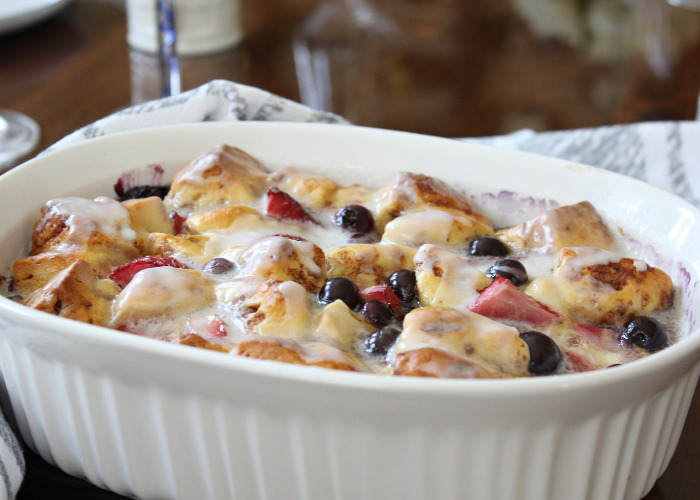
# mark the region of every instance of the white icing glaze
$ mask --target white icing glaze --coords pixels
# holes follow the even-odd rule
[[[484,281],[486,277],[481,271],[468,264],[466,260],[450,252],[428,244],[420,247],[414,258],[419,285],[423,283],[421,272],[428,275],[428,281],[432,276],[435,281],[439,280],[439,284],[435,290],[429,305],[453,307],[459,309],[466,309],[478,298],[479,292],[485,285]],[[441,276],[436,276],[435,270],[440,269]],[[428,288],[430,283],[425,283],[424,288]],[[478,286],[477,283],[484,283],[484,286]]]
[[[576,252],[576,256],[568,258],[564,265],[566,274],[580,274],[584,268],[599,265],[606,265],[612,263],[619,263],[623,257],[615,253],[595,247],[576,247],[571,249]],[[647,271],[648,267],[644,261],[634,259],[633,263],[637,271],[643,272]]]
[[[254,275],[261,276],[281,267],[286,267],[290,260],[298,259],[301,265],[307,269],[312,275],[320,276],[322,272],[321,268],[314,262],[314,244],[306,241],[297,241],[279,236],[267,236],[245,247],[234,247],[223,252],[221,256],[239,265],[238,276]]]
[[[110,239],[131,242],[135,241],[137,233],[131,226],[131,217],[129,211],[120,203],[110,198],[104,197],[99,197],[94,200],[74,197],[52,199],[47,203],[44,220],[56,215],[67,218],[66,225],[69,229],[68,233],[69,237],[66,245],[73,246],[83,246],[94,232],[98,232]]]
[[[424,211],[401,216],[387,224],[381,242],[395,243],[410,246],[419,246],[427,241],[436,242],[446,242],[455,221],[459,220],[466,225],[471,225],[469,220],[464,217],[458,217],[441,210],[430,209]]]

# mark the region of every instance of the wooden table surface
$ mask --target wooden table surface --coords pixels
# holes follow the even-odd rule
[[[390,99],[357,123],[450,137],[498,135],[526,127],[538,130],[554,130],[653,120],[694,120],[700,88],[700,19],[697,14],[668,6],[661,0],[637,0],[634,12],[617,2],[578,2],[579,9],[565,30],[563,22],[552,23],[528,8],[529,1],[519,0],[519,11],[507,0],[375,0],[375,4],[394,19],[400,29]],[[143,84],[143,74],[154,61],[127,48],[125,10],[120,1],[76,0],[58,15],[37,26],[0,37],[0,106],[33,116],[42,129],[39,151],[75,130],[113,112],[149,96],[154,90]],[[292,34],[318,2],[314,0],[242,0],[246,39],[235,49],[209,56],[181,60],[184,88],[191,88],[217,77],[259,87],[298,102],[299,96],[291,47]],[[645,500],[698,500],[700,489],[700,392],[696,392],[678,448],[669,466]],[[39,498],[33,485],[42,480],[35,465],[20,498]]]

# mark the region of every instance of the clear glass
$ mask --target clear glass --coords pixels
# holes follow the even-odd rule
[[[40,135],[40,129],[37,123],[26,115],[5,109],[0,109],[0,173],[15,166],[20,159],[34,150],[39,141]]]
[[[295,37],[293,47],[296,68],[302,102],[315,109],[337,113],[357,124],[372,125],[378,122],[377,110],[381,108],[378,104],[390,87],[390,68],[397,30],[392,20],[379,12],[364,0],[330,0],[320,5],[303,25]]]
[[[700,11],[700,0],[666,0],[672,5],[682,7]]]

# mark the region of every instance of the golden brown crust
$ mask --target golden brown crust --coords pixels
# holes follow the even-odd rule
[[[392,244],[372,245],[367,244],[338,248],[330,250],[326,253],[327,273],[329,278],[338,277],[346,277],[356,283],[358,287],[363,288],[384,283],[391,274],[402,269],[413,270],[414,266],[413,259],[416,253],[414,249],[405,246]]]
[[[94,278],[92,270],[86,262],[78,260],[66,269],[57,274],[40,289],[33,292],[22,301],[23,304],[38,310],[59,316],[95,325],[107,325],[111,316],[111,301],[120,291],[119,287],[112,282],[102,283]]]
[[[545,212],[533,219],[515,227],[497,232],[497,236],[514,251],[537,248],[552,248],[555,252],[565,247],[574,247],[593,246],[607,250],[613,248],[614,242],[611,234],[594,207],[587,200],[574,205],[565,206]]]
[[[328,369],[347,371],[360,371],[361,364],[353,357],[344,351],[324,343],[321,352],[325,352],[328,356],[318,355],[319,350],[310,355],[303,347],[293,340],[287,340],[265,337],[266,338],[247,339],[238,344],[236,353],[241,356],[309,366],[316,366]]]
[[[94,201],[84,199],[82,203],[98,207],[104,205],[116,204],[122,212],[125,220],[116,222],[114,228],[114,235],[103,234],[97,227],[86,233],[85,228],[95,226],[91,221],[81,214],[68,215],[59,213],[44,206],[42,210],[42,217],[35,223],[32,238],[32,248],[30,256],[52,251],[57,252],[74,252],[78,250],[88,250],[108,253],[121,252],[129,260],[144,256],[151,252],[151,248],[147,239],[147,233],[136,217],[118,202],[107,198],[98,198]],[[132,231],[134,240],[126,240],[120,232],[124,230]],[[110,207],[112,211],[116,207]]]
[[[193,235],[213,230],[226,229],[233,225],[240,216],[250,214],[255,215],[259,215],[258,211],[250,207],[244,206],[231,206],[193,215],[187,219],[185,225]]]
[[[383,190],[375,221],[380,232],[388,222],[398,217],[409,210],[416,210],[426,207],[431,207],[441,209],[462,215],[469,216],[491,228],[491,223],[484,215],[479,212],[474,204],[464,195],[451,188],[444,182],[426,175],[403,172],[399,172],[393,180]]]
[[[671,278],[661,270],[628,258],[616,258],[615,254],[609,253],[611,262],[586,266],[586,257],[603,251],[592,247],[563,248],[558,255],[559,264],[553,276],[536,279],[528,288],[527,292],[536,299],[551,307],[563,309],[562,304],[568,311],[559,311],[569,315],[578,321],[593,324],[620,325],[635,317],[670,308],[673,302],[673,284]],[[555,293],[559,302],[555,305],[550,298]],[[539,287],[540,280],[548,286]]]
[[[241,302],[242,318],[247,329],[260,335],[268,335],[278,337],[289,337],[299,339],[305,339],[308,334],[311,320],[311,305],[305,290],[297,283],[266,280],[247,279],[242,278],[220,286],[218,291],[220,299],[230,303]]]
[[[256,276],[273,280],[286,281],[293,281],[300,284],[310,293],[316,293],[323,285],[326,278],[326,261],[324,253],[319,247],[312,243],[305,241],[296,241],[280,236],[272,236],[262,238],[245,247],[234,248],[224,256],[239,265],[238,276]]]
[[[209,241],[209,237],[201,235],[173,235],[161,233],[153,233],[149,235],[149,239],[155,254],[177,258],[179,254],[183,254],[189,257],[200,259],[206,259],[205,254],[206,243]]]
[[[96,278],[106,278],[111,270],[133,259],[118,252],[103,252],[80,250],[71,253],[47,252],[17,260],[13,265],[13,288],[19,295],[24,296],[42,287],[57,274],[72,265],[79,260],[85,261],[90,267]]]
[[[298,202],[314,211],[322,211],[329,208],[337,209],[350,204],[366,205],[373,194],[373,190],[365,186],[357,185],[340,186],[330,179],[322,177],[315,177],[291,167],[278,170],[270,176],[271,184],[290,194]]]
[[[495,375],[475,362],[466,358],[459,357],[441,350],[429,347],[425,347],[397,354],[394,365],[394,375],[401,376],[455,378],[475,378],[480,379],[495,378]]]
[[[194,347],[206,349],[225,353],[229,353],[231,349],[227,349],[219,345],[209,342],[200,336],[195,334],[189,334],[179,338],[174,342],[181,345],[186,345]]]
[[[239,149],[226,145],[218,145],[212,150],[197,158],[175,176],[169,193],[164,200],[166,207],[172,210],[182,209],[191,211],[209,207],[213,208],[228,205],[252,204],[267,188],[267,176],[261,165],[252,157]]]
[[[525,376],[529,374],[528,366],[530,358],[529,348],[520,337],[516,329],[467,310],[459,310],[449,307],[425,307],[415,309],[405,316],[403,323],[403,330],[399,336],[395,348],[397,355],[421,347],[433,347],[450,353],[461,358],[465,357],[501,376]]]

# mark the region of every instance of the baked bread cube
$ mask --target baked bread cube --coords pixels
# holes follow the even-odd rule
[[[308,343],[302,345],[292,340],[269,337],[258,337],[260,338],[245,339],[238,344],[236,352],[239,356],[278,361],[288,363],[346,371],[367,371],[363,364],[353,356],[343,350],[331,345],[319,342]]]
[[[163,201],[168,209],[191,213],[200,210],[217,208],[227,205],[252,205],[268,187],[267,173],[256,159],[239,149],[221,143],[208,152],[195,159],[175,176],[168,194]]]
[[[190,260],[202,264],[214,257],[206,253],[206,246],[210,238],[204,235],[175,235],[163,233],[153,233],[149,235],[149,241],[155,254],[174,258],[185,261]]]
[[[299,340],[305,340],[310,339],[312,319],[312,307],[306,290],[298,283],[291,281],[277,281],[254,277],[238,277],[216,286],[216,294],[219,302],[240,312],[243,327],[248,333]]]
[[[529,249],[540,249],[551,250],[554,254],[565,247],[576,247],[593,246],[608,250],[614,249],[614,241],[607,227],[591,203],[584,201],[574,205],[565,206],[547,211],[533,219],[515,227],[496,232],[498,236],[514,253]]]
[[[671,278],[662,270],[652,267],[641,261],[622,257],[614,253],[594,247],[578,247],[574,248],[564,248],[559,252],[557,265],[553,275],[540,278],[532,281],[525,290],[527,294],[554,310],[579,322],[604,325],[621,325],[635,317],[649,315],[657,311],[667,310],[673,304],[673,284]]]
[[[492,236],[494,232],[491,226],[483,223],[472,217],[457,215],[439,209],[427,209],[422,211],[405,214],[394,219],[385,226],[381,243],[394,243],[417,248],[425,244],[439,245],[446,248],[463,249],[473,239],[483,236]]]
[[[367,336],[368,333],[377,330],[374,326],[368,322],[361,316],[355,313],[341,300],[336,300],[324,307],[316,320],[315,327],[315,336],[320,339],[340,345],[349,349],[353,349],[357,341]]]
[[[374,245],[370,244],[349,246],[332,249],[326,252],[327,272],[328,278],[339,277],[345,277],[353,281],[360,289],[384,283],[387,278],[396,271],[403,269],[408,269],[412,270],[414,266],[413,261],[416,251],[412,248],[401,245],[391,244]]]
[[[299,241],[280,236],[268,236],[257,240],[246,247],[234,247],[222,253],[221,257],[228,259],[238,265],[237,276],[255,276],[282,281],[293,281],[300,284],[309,292],[314,293],[318,291],[325,282],[325,257],[323,251],[316,245],[307,241]]]
[[[230,352],[230,349],[214,343],[208,341],[202,337],[196,334],[188,334],[177,338],[172,341],[177,344],[190,346],[219,352],[228,353]]]
[[[115,328],[125,328],[131,332],[158,325],[153,323],[171,321],[184,318],[191,313],[212,309],[216,304],[216,297],[214,289],[214,282],[197,271],[164,266],[140,270],[116,298],[113,307],[113,317],[110,327]]]
[[[490,221],[478,211],[476,207],[467,196],[453,189],[442,181],[426,175],[403,172],[399,172],[387,186],[379,192],[379,202],[375,217],[375,223],[380,232],[392,220],[408,212],[424,210],[428,208],[441,209],[457,215],[470,217],[492,229]]]
[[[79,260],[86,262],[92,270],[94,277],[100,279],[106,278],[113,269],[132,260],[121,252],[82,250],[76,250],[69,252],[57,252],[51,251],[31,256],[15,261],[13,265],[12,288],[18,294],[24,297],[47,284],[53,277]]]
[[[430,347],[442,350],[461,358],[465,358],[498,376],[516,377],[529,375],[528,367],[530,359],[529,347],[520,337],[517,329],[468,311],[461,311],[447,307],[426,307],[413,310],[404,319],[403,329],[394,347],[397,356],[415,349]]]
[[[287,167],[277,171],[269,177],[272,185],[291,195],[298,202],[316,212],[321,212],[327,209],[336,210],[347,205],[367,205],[375,192],[366,186],[356,185],[341,186],[330,179],[322,177],[316,177],[292,167]]]
[[[479,296],[479,292],[488,286],[492,281],[483,272],[468,264],[466,260],[451,252],[444,250],[433,245],[422,245],[414,257],[416,280],[419,301],[422,307],[437,306],[442,306],[465,310],[474,303]]]
[[[104,326],[108,324],[111,318],[111,309],[112,299],[122,291],[113,281],[96,279],[90,266],[84,260],[77,260],[68,267],[58,273],[41,288],[33,292],[23,299],[21,303],[32,308],[62,317],[100,326]]]
[[[90,250],[100,252],[120,252],[126,257],[126,261],[146,255],[150,250],[147,238],[147,232],[132,213],[119,202],[108,197],[98,197],[93,200],[78,198],[62,198],[51,200],[42,208],[42,217],[34,226],[31,255],[52,251],[66,253],[78,250]]]
[[[399,376],[433,377],[440,378],[475,378],[479,379],[498,378],[494,373],[470,359],[452,354],[443,350],[429,347],[420,348],[397,354],[394,363],[394,375]]]
[[[35,223],[32,240],[32,249],[28,257],[15,261],[13,265],[13,287],[20,295],[24,296],[42,287],[57,274],[79,260],[85,261],[91,268],[95,277],[104,278],[113,268],[150,253],[152,248],[148,239],[148,234],[135,215],[117,201],[103,196],[93,200],[78,198],[62,198],[49,201],[42,209],[42,217]]]
[[[158,233],[175,234],[174,225],[161,198],[156,196],[146,198],[126,200],[121,203],[148,233]]]
[[[191,216],[187,219],[185,225],[191,234],[200,234],[209,231],[227,229],[231,227],[241,216],[248,215],[260,215],[258,211],[250,207],[244,206],[229,206],[202,213],[198,213]]]

